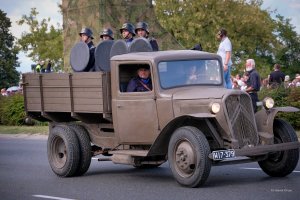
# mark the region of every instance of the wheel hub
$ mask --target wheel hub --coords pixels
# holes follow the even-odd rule
[[[53,162],[57,168],[63,168],[67,160],[67,153],[65,144],[62,138],[56,138],[53,142],[53,150],[52,148],[53,156]]]
[[[195,166],[195,154],[193,149],[190,143],[186,141],[182,141],[178,146],[176,150],[175,155],[176,164],[177,168],[182,176],[189,176],[194,172]]]

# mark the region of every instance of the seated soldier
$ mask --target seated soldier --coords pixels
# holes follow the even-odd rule
[[[152,89],[152,82],[150,74],[150,71],[148,67],[140,67],[137,71],[137,77],[131,79],[127,87],[127,92],[144,92],[151,91]]]

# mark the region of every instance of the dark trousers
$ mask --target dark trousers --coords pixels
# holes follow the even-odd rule
[[[256,92],[252,92],[254,93],[249,93],[250,96],[252,101],[252,104],[254,112],[255,114],[257,111],[257,105],[256,104],[259,100],[258,101],[258,96]]]

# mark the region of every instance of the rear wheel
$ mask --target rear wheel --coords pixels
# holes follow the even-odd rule
[[[203,133],[198,129],[194,127],[186,126],[177,129],[172,136],[169,143],[168,152],[168,157],[171,170],[175,178],[178,183],[184,186],[191,187],[198,187],[204,184],[208,177],[210,172],[211,166],[211,161],[208,156],[210,152],[210,148],[207,140]]]
[[[293,171],[296,167],[299,159],[299,149],[293,149],[289,150],[276,152],[269,154],[267,159],[262,161],[257,162],[261,168],[264,172],[270,176],[275,177],[283,177],[293,172]],[[274,143],[276,144],[288,142],[293,142],[298,141],[298,139],[294,129],[293,128],[289,123],[283,120],[279,119],[275,119],[274,122],[273,128],[274,132]]]
[[[92,152],[90,140],[89,136],[85,128],[80,125],[74,124],[73,124],[69,126],[75,133],[77,137],[79,143],[80,153],[80,157],[78,169],[76,171],[74,175],[79,176],[84,174],[89,168],[91,162]]]
[[[70,128],[62,126],[55,126],[51,131],[48,138],[47,147],[48,160],[53,172],[59,176],[65,177],[69,177],[74,175],[78,167],[80,155],[79,154],[79,146],[78,141],[76,135]]]

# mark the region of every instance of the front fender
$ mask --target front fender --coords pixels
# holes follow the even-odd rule
[[[257,126],[258,132],[265,132],[269,133],[273,135],[273,123],[274,119],[278,112],[299,112],[300,110],[300,109],[293,107],[276,107],[269,110],[268,110],[263,109],[255,113],[255,118]]]

